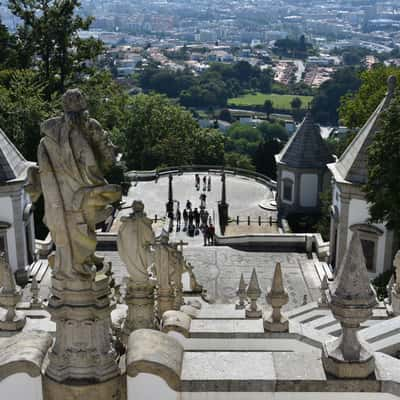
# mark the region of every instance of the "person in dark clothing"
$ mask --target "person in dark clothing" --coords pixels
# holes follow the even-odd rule
[[[206,191],[207,185],[207,178],[205,175],[203,178],[203,191]]]
[[[195,186],[196,190],[199,190],[200,188],[200,178],[199,174],[195,174]]]
[[[188,220],[188,214],[187,209],[184,209],[183,214],[182,212],[184,222],[184,226],[183,231],[186,231],[187,230]]]
[[[179,208],[179,206],[176,211],[176,217],[177,231],[180,231],[181,225],[181,212]]]
[[[206,208],[206,195],[205,193],[201,193],[200,197],[201,205],[200,203],[200,208],[202,209]]]
[[[186,205],[186,209],[187,209],[191,210],[192,206],[192,202],[191,204],[190,200],[187,200]]]
[[[209,237],[208,239],[209,245],[214,245],[215,237],[215,228],[213,224],[210,224],[210,226],[208,228],[209,235],[207,236]]]
[[[189,224],[190,225],[188,226],[193,225],[194,215],[192,210],[190,210],[188,216]]]
[[[204,246],[207,246],[208,242],[209,231],[207,230],[209,229],[207,225],[206,224],[203,228],[203,232]]]
[[[208,176],[208,185],[207,190],[210,191],[211,191],[211,176]]]
[[[200,214],[197,208],[196,207],[193,213],[196,227],[197,228],[199,228],[200,222]]]

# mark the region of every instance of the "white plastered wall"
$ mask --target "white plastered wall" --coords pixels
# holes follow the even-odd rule
[[[318,202],[318,174],[302,174],[300,180],[300,207],[316,207]]]

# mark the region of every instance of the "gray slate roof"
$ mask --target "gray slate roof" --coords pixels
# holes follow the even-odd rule
[[[395,85],[395,79],[391,77],[389,80],[389,89],[387,94],[347,148],[337,162],[328,166],[337,181],[342,182],[348,182],[358,184],[366,184],[368,177],[368,148],[372,142],[376,133],[380,127],[380,118],[382,114],[388,107],[393,96]]]
[[[320,134],[320,127],[315,123],[309,111],[302,123],[286,144],[282,150],[276,157],[277,163],[285,164],[290,167],[296,168],[313,169],[318,169],[326,167],[327,164],[333,162],[334,158],[329,152],[327,147]]]
[[[0,184],[10,181],[24,178],[27,168],[31,165],[20,153],[4,132],[4,131],[0,129]]]

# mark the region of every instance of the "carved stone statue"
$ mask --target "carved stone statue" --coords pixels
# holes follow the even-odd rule
[[[45,204],[45,222],[50,231],[56,247],[55,256],[52,262],[53,268],[51,294],[48,305],[48,309],[56,326],[56,335],[54,345],[49,353],[49,361],[44,382],[44,390],[49,398],[54,398],[52,392],[56,393],[60,391],[56,383],[77,382],[79,397],[99,400],[113,398],[108,391],[118,390],[120,373],[117,362],[117,353],[111,344],[110,335],[111,328],[110,285],[110,277],[105,272],[106,268],[98,272],[100,259],[95,256],[96,242],[96,224],[104,220],[112,211],[111,203],[118,202],[121,196],[120,186],[108,184],[104,177],[104,173],[114,160],[114,149],[105,132],[98,122],[88,117],[86,100],[78,89],[66,91],[63,97],[64,115],[45,121],[41,126],[42,138],[38,150],[38,168],[34,168],[29,171],[30,183],[27,188],[34,201],[43,193]],[[103,396],[85,395],[82,387],[90,381],[102,382],[107,386]]]
[[[140,201],[134,201],[132,206],[133,212],[130,216],[121,218],[122,224],[118,236],[118,250],[122,260],[125,264],[128,270],[130,277],[135,284],[143,283],[147,283],[149,279],[149,269],[151,262],[150,245],[154,244],[155,236],[152,227],[152,220],[146,217],[144,210],[144,204]]]
[[[129,279],[127,285],[127,291],[125,299],[128,306],[128,314],[123,327],[124,341],[126,342],[131,332],[137,329],[150,328],[154,328],[154,289],[155,283],[154,279],[150,279],[150,268],[152,261],[150,246],[154,244],[155,236],[152,227],[152,220],[148,218],[144,212],[144,204],[140,201],[134,201],[132,206],[133,212],[130,216],[121,218],[122,224],[118,236],[118,251],[129,272]]]
[[[55,261],[55,274],[73,279],[77,274],[85,276],[89,279],[96,273],[94,266],[98,261],[94,256],[96,245],[96,237],[95,230],[96,224],[106,219],[112,211],[110,204],[118,201],[121,196],[120,186],[108,184],[104,178],[104,172],[114,161],[114,149],[103,129],[97,121],[88,117],[86,100],[78,89],[66,91],[63,97],[64,115],[47,120],[41,126],[42,138],[38,150],[38,168],[31,168],[29,172],[30,184],[26,187],[34,201],[43,193],[45,204],[45,222],[49,229],[56,246]]]
[[[172,282],[172,278],[174,275],[174,266],[176,263],[176,247],[169,245],[169,236],[167,232],[163,231],[159,238],[156,240],[155,247],[155,263],[158,291],[158,314],[160,321],[165,311],[173,310],[175,305],[174,302],[175,297]]]
[[[399,316],[400,314],[400,251],[398,251],[395,256],[393,263],[394,269],[395,269],[396,279],[391,292],[391,301],[392,309],[394,316]]]

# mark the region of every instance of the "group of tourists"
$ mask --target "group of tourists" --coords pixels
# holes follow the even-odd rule
[[[177,233],[182,229],[183,232],[187,232],[188,236],[193,237],[202,233],[204,240],[204,245],[213,245],[215,241],[215,227],[212,222],[212,218],[206,208],[206,200],[207,198],[206,191],[211,191],[211,176],[204,176],[202,180],[203,184],[203,192],[199,195],[200,204],[198,208],[197,207],[193,208],[191,200],[187,200],[184,210],[181,212],[179,204],[175,213],[176,227]],[[195,176],[195,189],[200,192],[201,184],[201,179],[198,173]],[[182,225],[182,219],[183,221],[183,228]]]

